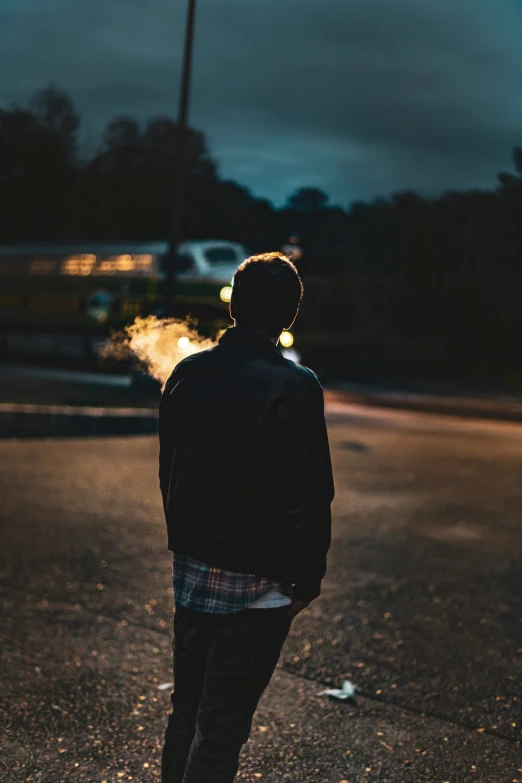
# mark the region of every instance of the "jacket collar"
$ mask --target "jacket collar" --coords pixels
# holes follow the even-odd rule
[[[266,354],[281,358],[281,353],[278,347],[265,335],[259,331],[253,328],[245,326],[234,326],[227,329],[220,339],[218,343],[225,345],[239,344],[247,347],[254,352]]]

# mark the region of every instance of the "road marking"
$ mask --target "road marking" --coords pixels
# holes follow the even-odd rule
[[[35,378],[46,380],[53,380],[67,382],[124,388],[132,387],[133,381],[132,375],[123,375],[91,372],[71,371],[33,366],[0,364],[0,374],[22,377]]]

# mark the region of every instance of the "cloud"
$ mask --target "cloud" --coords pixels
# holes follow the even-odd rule
[[[257,192],[280,201],[300,183],[323,187],[340,203],[411,187],[429,194],[447,188],[492,185],[499,170],[509,168],[511,147],[522,140],[522,103],[518,97],[522,80],[522,11],[515,0],[349,0],[198,0],[191,123],[205,131],[224,175],[237,178]],[[89,0],[1,0],[0,100],[22,99],[43,84],[53,81],[72,93],[94,134],[114,114],[128,113],[142,118],[175,110],[184,23],[184,3],[167,0]]]

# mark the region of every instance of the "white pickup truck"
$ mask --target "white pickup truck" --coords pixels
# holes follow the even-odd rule
[[[230,283],[234,273],[238,267],[249,255],[249,251],[240,244],[228,241],[210,240],[191,240],[181,243],[178,252],[178,277],[183,278],[201,278],[213,280],[217,282]],[[166,246],[164,252],[168,252]]]

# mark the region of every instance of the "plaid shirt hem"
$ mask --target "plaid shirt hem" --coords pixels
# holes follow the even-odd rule
[[[212,613],[222,613],[227,614],[242,611],[275,588],[288,593],[288,586],[274,580],[250,574],[242,574],[215,567],[181,554],[174,554],[173,563],[173,584],[175,601],[188,609]]]

